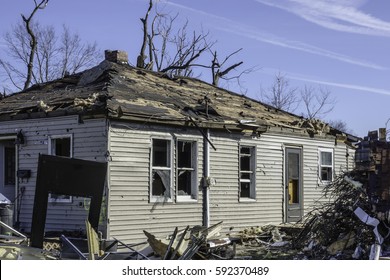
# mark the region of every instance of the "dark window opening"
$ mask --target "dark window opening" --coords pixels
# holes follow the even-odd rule
[[[15,185],[15,163],[16,165],[15,148],[13,147],[5,147],[4,150],[4,184],[7,185]]]
[[[170,142],[169,140],[155,139],[153,139],[153,166],[166,167],[170,167],[170,147],[169,149]]]
[[[61,138],[53,139],[54,145],[54,155],[67,157],[71,157],[71,139],[70,137],[68,138]]]
[[[242,146],[244,147],[240,147],[240,198],[255,198],[255,184],[254,180],[255,170],[255,162],[254,147]]]
[[[178,141],[177,144],[177,194],[179,196],[194,196],[195,190],[194,191],[195,179],[195,165],[194,161],[195,155],[195,142],[185,141]]]

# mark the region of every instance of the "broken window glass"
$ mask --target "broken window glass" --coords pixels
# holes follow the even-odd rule
[[[152,176],[152,195],[155,196],[161,196],[168,197],[170,196],[169,192],[170,186],[170,170],[154,170]]]
[[[170,198],[171,196],[171,148],[171,141],[166,139],[152,139],[152,167],[151,190],[151,197],[161,197]]]
[[[192,142],[182,141],[178,141],[177,155],[178,157],[178,167],[181,168],[192,168],[192,159],[193,147],[192,149],[193,144]]]
[[[188,171],[179,171],[178,174],[178,195],[181,195],[190,196],[192,191],[191,192],[192,182],[192,172],[187,170]]]

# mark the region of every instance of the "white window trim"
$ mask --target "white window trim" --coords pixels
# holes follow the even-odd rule
[[[70,138],[70,158],[73,158],[73,134],[64,134],[60,135],[52,135],[48,136],[48,154],[50,155],[54,155],[53,153],[52,140],[58,139],[69,138]],[[72,196],[69,196],[69,198],[53,198],[51,195],[51,193],[49,193],[48,200],[49,203],[72,203],[73,199]]]
[[[16,180],[18,180],[16,173],[18,169],[17,165],[18,149],[16,145],[14,144],[10,145],[6,145],[2,144],[0,147],[1,150],[0,155],[1,162],[0,175],[1,180],[3,180],[4,181],[0,183],[6,188],[15,188],[15,187],[17,184]],[[4,168],[6,163],[5,162],[5,152],[6,148],[14,148],[15,150],[15,175],[14,173],[15,180],[15,184],[5,184],[5,172]],[[16,137],[1,137],[0,135],[0,140],[11,141],[15,141]]]
[[[64,134],[62,135],[54,135],[48,136],[48,153],[49,155],[53,155],[52,150],[52,140],[66,138],[70,138],[70,158],[73,158],[73,134]]]
[[[333,181],[335,176],[334,167],[334,149],[330,148],[319,148],[318,151],[318,178],[319,182],[321,185],[325,185]],[[331,167],[332,169],[332,179],[331,181],[327,180],[322,180],[321,177],[321,168],[324,167]],[[327,152],[331,153],[332,157],[332,165],[322,165],[321,162],[321,153],[323,152]]]
[[[150,139],[150,158],[149,189],[149,201],[152,203],[159,202],[163,203],[164,202],[173,202],[173,173],[174,167],[173,156],[173,152],[174,142],[173,137],[164,136],[158,135],[153,135]],[[169,188],[170,192],[170,196],[168,198],[161,196],[154,196],[152,193],[152,186],[153,186],[152,182],[154,166],[153,165],[153,139],[162,140],[166,140],[170,141],[170,168],[159,167],[158,169],[161,170],[170,170],[170,184]]]
[[[177,152],[174,154],[176,154],[175,163],[175,170],[176,174],[175,178],[176,182],[175,181],[176,191],[176,201],[179,202],[197,202],[198,200],[198,145],[198,141],[193,139],[185,138],[176,138],[175,143],[175,149],[177,149],[179,141],[192,142],[194,146],[193,145],[194,149],[192,152],[193,157],[192,158],[192,164],[193,168],[194,176],[191,183],[191,194],[193,195],[178,195],[178,183],[177,185],[178,177],[178,161]]]
[[[255,202],[257,198],[256,189],[256,184],[257,164],[257,146],[249,143],[248,144],[244,143],[240,143],[238,152],[239,154],[239,159],[238,157],[239,163],[239,181],[239,202]],[[246,147],[250,148],[251,152],[251,165],[252,175],[252,179],[250,183],[250,197],[241,197],[241,193],[240,195],[241,189],[241,168],[240,164],[241,160],[241,149],[242,147]]]

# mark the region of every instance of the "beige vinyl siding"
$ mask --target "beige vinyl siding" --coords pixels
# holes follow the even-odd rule
[[[304,197],[303,204],[306,214],[321,197],[324,186],[320,184],[318,176],[319,148],[328,148],[334,150],[334,167],[337,172],[341,166],[347,165],[345,144],[339,143],[335,148],[333,139],[301,137],[283,134],[270,134],[266,133],[257,139],[246,138],[242,139],[235,139],[230,135],[215,135],[210,138],[218,151],[211,150],[211,172],[210,176],[216,178],[216,185],[210,191],[210,209],[211,223],[223,221],[225,233],[232,227],[236,230],[241,230],[246,227],[256,226],[271,223],[280,223],[284,221],[283,211],[284,207],[284,151],[286,147],[298,147],[302,148],[303,164],[303,192]],[[238,148],[240,142],[249,146],[256,146],[257,171],[256,176],[256,200],[247,202],[239,201],[239,184],[238,177],[239,167]]]
[[[30,232],[34,200],[38,161],[39,154],[48,154],[48,136],[73,134],[73,157],[83,159],[105,162],[107,149],[106,138],[107,133],[106,128],[106,121],[102,119],[85,120],[80,124],[77,116],[68,116],[66,117],[59,117],[0,122],[0,130],[2,134],[12,134],[21,129],[25,139],[25,143],[19,147],[19,165],[18,169],[24,169],[31,170],[31,178],[20,181],[19,186],[26,189],[21,201],[20,217],[21,225],[21,231]],[[88,212],[88,199],[74,197],[72,203],[49,203],[48,207],[45,231],[60,231],[64,230],[75,231],[83,230],[85,227],[85,222]]]
[[[282,219],[282,150],[280,145],[260,139],[235,139],[226,134],[224,138],[221,134],[212,138],[213,143],[216,147],[217,151],[212,150],[211,157],[211,177],[216,178],[216,185],[210,192],[210,209],[211,223],[216,223],[223,220],[224,229],[223,232],[227,233],[230,228],[234,228],[235,232],[247,227],[262,225],[268,223],[280,223]],[[239,144],[256,147],[256,200],[240,201],[239,196],[239,182],[238,178],[239,170]]]
[[[110,128],[109,144],[110,150],[109,175],[109,236],[117,238],[126,243],[135,243],[145,241],[144,230],[161,237],[171,234],[176,226],[180,229],[184,228],[188,225],[193,226],[202,224],[202,191],[201,187],[203,142],[201,135],[197,130],[181,132],[182,130],[171,128],[148,127],[134,124],[128,125],[112,122]],[[198,154],[197,158],[198,198],[196,202],[176,202],[176,191],[172,191],[172,202],[149,202],[149,188],[151,139],[154,137],[170,138],[173,142],[176,138],[197,141]],[[175,187],[175,174],[172,181]]]

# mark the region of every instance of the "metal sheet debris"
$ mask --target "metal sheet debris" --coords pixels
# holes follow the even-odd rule
[[[379,244],[382,244],[384,240],[384,239],[381,235],[378,230],[379,220],[375,218],[370,217],[366,212],[359,207],[357,207],[354,212],[355,215],[364,223],[373,227],[374,227],[373,231]]]

